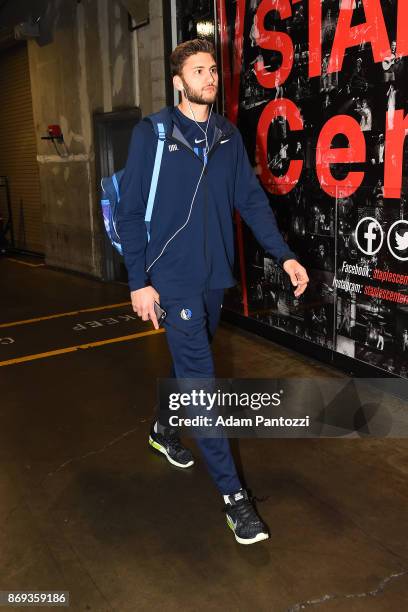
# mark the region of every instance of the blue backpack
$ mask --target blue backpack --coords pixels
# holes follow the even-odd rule
[[[112,245],[123,256],[123,252],[120,237],[116,228],[117,211],[120,204],[120,187],[122,178],[124,173],[124,169],[118,171],[111,176],[102,178],[101,182],[102,192],[101,205],[105,229]],[[158,123],[152,122],[158,138],[155,160],[148,200],[146,208],[145,220],[148,242],[150,239],[150,224],[154,203],[162,158],[165,138],[165,131],[163,123]]]

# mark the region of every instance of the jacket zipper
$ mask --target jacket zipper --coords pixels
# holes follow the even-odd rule
[[[207,165],[211,156],[220,143],[222,139],[228,137],[227,135],[222,132],[220,138],[215,142],[213,146],[208,153],[207,158]],[[231,136],[232,138],[232,135]]]
[[[166,139],[178,144],[179,145],[189,152],[195,159],[198,159],[203,165],[203,162],[199,156],[195,154],[193,150],[186,146],[185,144],[178,140],[172,137],[168,136],[167,135]]]

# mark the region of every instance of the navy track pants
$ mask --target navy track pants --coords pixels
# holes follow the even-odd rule
[[[215,376],[213,358],[210,344],[214,335],[219,322],[224,294],[224,289],[208,290],[197,296],[182,298],[170,298],[160,294],[160,304],[168,312],[164,323],[168,345],[171,353],[173,364],[172,377],[183,378],[211,378]],[[238,477],[228,438],[203,438],[197,437],[196,440],[205,461],[210,474],[221,494],[230,494],[239,490],[242,486]]]

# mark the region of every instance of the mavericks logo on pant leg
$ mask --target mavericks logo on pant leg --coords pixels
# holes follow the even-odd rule
[[[190,320],[192,316],[192,312],[191,310],[187,308],[183,308],[180,312],[180,317],[184,320]]]

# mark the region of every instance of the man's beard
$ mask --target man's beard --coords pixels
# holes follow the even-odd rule
[[[217,93],[216,87],[214,85],[213,95],[213,99],[205,99],[202,94],[199,93],[195,90],[189,87],[183,78],[182,79],[184,88],[184,92],[187,99],[192,103],[198,104],[205,105],[213,104],[215,101]]]

